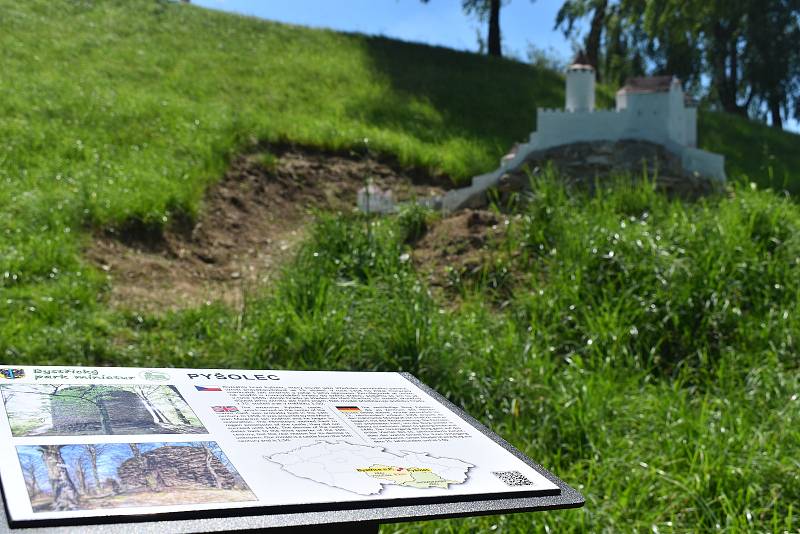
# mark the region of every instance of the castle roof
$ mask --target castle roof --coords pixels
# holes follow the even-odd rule
[[[587,56],[583,50],[580,50],[576,55],[571,64],[566,70],[588,70],[595,71],[594,67],[591,65]]]
[[[626,94],[639,93],[652,93],[669,92],[673,82],[676,78],[670,75],[663,76],[641,77],[633,77],[628,79],[625,85],[617,92]]]

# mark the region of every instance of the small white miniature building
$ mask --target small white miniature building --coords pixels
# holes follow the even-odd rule
[[[529,143],[517,152],[517,157],[534,151],[577,142],[633,140],[643,140],[662,145],[681,158],[684,169],[690,173],[694,173],[725,181],[724,156],[696,149],[697,111],[694,106],[687,106],[688,101],[677,78],[670,76],[662,76],[631,79],[616,93],[616,110],[594,110],[594,70],[590,65],[574,64],[566,70],[566,110],[539,109],[537,113],[538,131],[530,135]]]
[[[363,188],[360,188],[357,192],[357,206],[363,213],[379,213],[384,214],[396,212],[396,207],[392,191],[388,189],[384,191],[372,184],[370,184]]]
[[[574,63],[567,69],[566,76],[566,102],[565,109],[569,112],[589,112],[594,111],[595,97],[595,70],[591,65],[580,63]]]
[[[466,199],[497,184],[501,176],[520,167],[530,154],[558,146],[581,142],[639,140],[660,144],[680,158],[685,171],[725,181],[724,156],[696,148],[697,111],[683,92],[679,80],[671,76],[632,78],[616,93],[616,110],[595,110],[595,70],[579,56],[566,72],[566,101],[564,110],[537,109],[537,131],[531,134],[527,143],[516,145],[512,152],[501,160],[501,166],[493,172],[474,177],[471,186],[450,192],[443,198],[443,207],[447,211],[460,208]]]

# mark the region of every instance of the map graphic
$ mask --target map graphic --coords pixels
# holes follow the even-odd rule
[[[431,456],[427,453],[404,451],[392,452],[383,447],[357,444],[341,441],[319,441],[313,444],[264,457],[270,461],[280,464],[284,470],[296,476],[366,496],[380,493],[386,485],[395,485],[421,489],[433,488],[448,489],[451,484],[462,484],[468,479],[468,472],[474,465],[457,459]]]

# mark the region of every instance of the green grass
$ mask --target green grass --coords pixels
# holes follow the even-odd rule
[[[318,369],[410,370],[587,495],[585,510],[401,525],[385,531],[467,532],[495,528],[499,532],[660,530],[789,531],[798,530],[800,433],[798,380],[800,211],[794,199],[764,188],[797,192],[800,182],[799,139],[731,116],[701,114],[700,146],[726,154],[733,193],[692,204],[668,200],[645,185],[612,187],[591,198],[563,190],[551,176],[536,184],[534,201],[512,219],[510,235],[477,279],[462,282],[459,308],[443,307],[403,256],[407,243],[435,221],[417,209],[386,219],[323,215],[295,260],[273,287],[253,289],[239,312],[218,304],[162,315],[112,311],[104,304],[105,278],[82,259],[80,251],[93,229],[134,223],[156,230],[176,217],[197,214],[204,189],[220,177],[231,155],[255,142],[288,141],[332,148],[368,149],[458,180],[492,168],[505,149],[532,129],[536,107],[562,106],[562,79],[556,74],[512,62],[388,40],[279,25],[153,0],[106,2],[0,1],[0,313],[0,356],[9,363]],[[610,103],[611,90],[601,88],[601,102]]]
[[[740,183],[754,182],[763,188],[769,188],[794,195],[800,195],[800,135],[779,131],[762,124],[745,120],[740,117],[728,114],[707,112],[700,115],[698,136],[701,147],[724,155],[726,159],[726,169],[730,180]]]
[[[503,312],[489,302],[490,288],[472,287],[463,306],[451,311],[432,298],[413,269],[401,260],[408,227],[401,218],[370,220],[357,216],[324,216],[272,293],[251,295],[241,315],[219,306],[140,321],[132,315],[118,332],[129,346],[113,358],[119,364],[230,366],[306,369],[410,370],[584,492],[588,501],[585,510],[386,527],[385,531],[468,532],[499,526],[501,532],[525,532],[546,527],[558,532],[650,530],[654,525],[661,531],[791,531],[798,527],[793,511],[800,499],[800,478],[795,460],[800,453],[800,380],[797,369],[800,208],[769,193],[740,188],[733,196],[692,204],[666,200],[647,186],[613,188],[592,199],[566,192],[551,179],[537,183],[537,196],[530,207],[511,219],[511,237],[497,248],[497,259],[513,272],[527,271],[535,282],[515,285]]]

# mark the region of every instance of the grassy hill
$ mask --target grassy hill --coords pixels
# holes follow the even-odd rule
[[[369,224],[357,215],[322,216],[300,253],[278,281],[249,295],[247,306],[237,311],[217,303],[176,313],[157,314],[109,308],[104,274],[85,260],[81,251],[97,229],[137,222],[152,230],[199,211],[204,190],[221,176],[232,155],[256,143],[285,141],[335,149],[369,150],[459,181],[492,168],[505,150],[532,130],[536,108],[562,106],[563,82],[558,74],[517,63],[389,40],[280,25],[154,0],[103,2],[0,0],[0,325],[0,355],[8,363],[411,370],[588,495],[585,511],[475,519],[389,527],[385,531],[464,532],[494,528],[501,532],[635,530],[791,531],[797,529],[796,502],[800,502],[798,381],[800,210],[794,200],[763,188],[800,190],[800,139],[728,115],[701,114],[700,146],[726,154],[731,182],[758,183],[761,189],[735,186],[730,194],[693,203],[669,201],[645,185],[613,187],[593,198],[568,193],[551,177],[539,184],[533,204],[509,220],[509,234],[474,278],[455,282],[460,306],[444,306],[404,257],[409,229],[432,223],[417,211]],[[602,87],[600,100],[610,103],[611,90]]]

